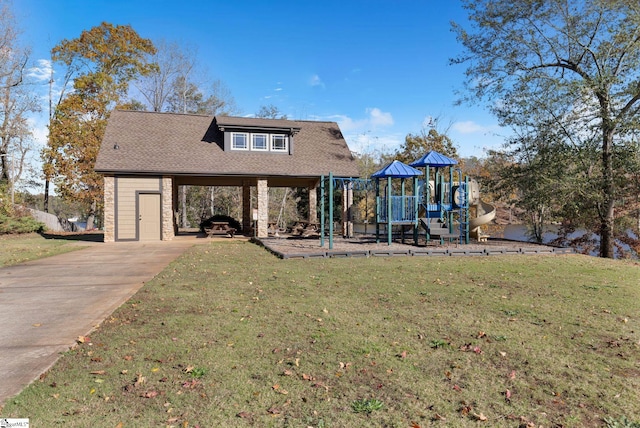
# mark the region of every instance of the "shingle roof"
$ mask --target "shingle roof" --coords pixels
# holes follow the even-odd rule
[[[358,177],[356,163],[337,124],[332,122],[301,121],[222,117],[117,110],[111,114],[96,162],[95,170],[100,173],[115,173],[219,176],[223,175],[252,176],[315,177],[331,173],[339,177]],[[294,137],[293,154],[240,151],[224,151],[223,133],[219,131],[218,126],[233,126],[300,130]]]

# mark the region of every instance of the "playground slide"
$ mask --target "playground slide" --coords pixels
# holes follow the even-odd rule
[[[490,222],[495,218],[496,214],[496,209],[493,205],[486,203],[482,201],[479,201],[478,212],[478,217],[471,219],[469,223],[469,228],[472,233],[477,233],[477,229],[481,226]]]

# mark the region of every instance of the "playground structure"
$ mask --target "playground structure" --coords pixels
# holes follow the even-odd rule
[[[429,152],[409,165],[396,160],[372,174],[370,179],[356,179],[336,178],[329,174],[327,198],[324,176],[321,185],[321,246],[324,246],[325,230],[325,199],[328,199],[330,220],[334,215],[334,191],[336,187],[341,188],[343,195],[343,236],[353,236],[353,226],[350,220],[353,201],[353,190],[370,190],[374,188],[376,192],[375,216],[376,242],[380,242],[382,231],[386,235],[388,245],[392,243],[394,227],[398,229],[404,241],[406,231],[411,230],[414,242],[417,246],[422,230],[427,244],[430,240],[451,241],[468,244],[471,237],[479,241],[485,241],[489,236],[482,233],[481,226],[494,220],[496,212],[495,207],[481,200],[477,181],[464,176],[454,160],[434,151]],[[329,248],[333,249],[333,221],[328,221]],[[471,218],[472,211],[476,216]]]

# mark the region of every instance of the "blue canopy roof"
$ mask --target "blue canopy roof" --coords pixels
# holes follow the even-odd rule
[[[417,176],[421,176],[422,172],[397,160],[395,160],[383,168],[377,171],[371,175],[371,178],[385,178],[389,177],[396,178],[407,178]]]
[[[435,151],[431,150],[419,159],[415,161],[410,164],[411,167],[423,167],[427,166],[432,167],[444,167],[456,165],[459,162]]]

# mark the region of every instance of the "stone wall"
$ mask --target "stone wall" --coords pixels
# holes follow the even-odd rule
[[[262,179],[257,181],[257,208],[258,212],[257,227],[257,237],[262,238],[268,237],[268,184],[267,180]]]
[[[161,235],[163,240],[171,240],[175,237],[174,230],[174,221],[173,198],[173,178],[169,176],[163,176],[162,179],[162,231]]]

